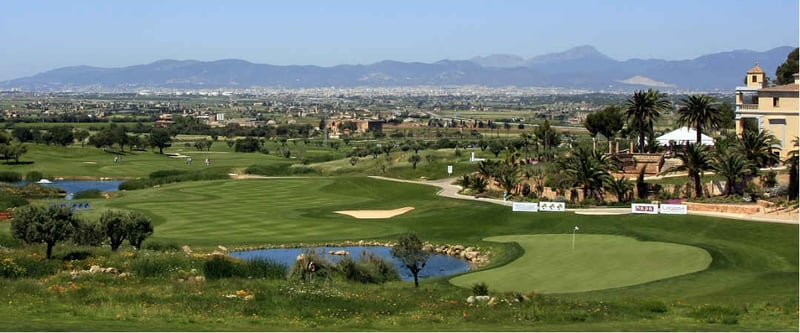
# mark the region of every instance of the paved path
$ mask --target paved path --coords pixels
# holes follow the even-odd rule
[[[483,198],[476,198],[472,196],[457,193],[463,188],[461,186],[453,184],[457,178],[449,178],[434,180],[414,181],[416,180],[407,180],[378,176],[368,176],[371,178],[399,182],[413,183],[438,187],[441,189],[436,193],[441,196],[465,200],[471,200],[480,201],[503,205],[510,206],[512,202],[499,199]],[[799,223],[797,214],[776,215],[760,214],[754,215],[690,211],[689,214],[696,215],[762,222],[797,224]],[[630,208],[600,208],[578,209],[567,209],[567,211],[572,211],[577,214],[588,215],[617,215],[630,213]]]

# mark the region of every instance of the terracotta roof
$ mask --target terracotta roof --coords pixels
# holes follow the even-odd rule
[[[756,63],[754,67],[747,71],[747,74],[753,74],[766,73],[760,67],[757,63]]]
[[[760,89],[759,91],[762,92],[800,92],[800,86],[796,83],[792,83],[794,84],[789,84]]]

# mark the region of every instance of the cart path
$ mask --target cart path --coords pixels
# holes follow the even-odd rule
[[[436,194],[445,197],[466,200],[482,201],[506,206],[510,206],[513,202],[500,199],[484,198],[476,198],[473,196],[460,194],[458,193],[463,187],[453,184],[456,181],[457,177],[432,180],[424,180],[420,181],[399,179],[379,176],[369,176],[370,178],[390,181],[410,183],[434,186],[441,189]],[[784,214],[780,215],[766,214],[758,214],[754,215],[711,212],[689,211],[689,214],[696,215],[762,222],[793,224],[799,224],[798,214]],[[566,209],[577,214],[588,215],[613,215],[626,214],[630,213],[630,208],[614,208]]]

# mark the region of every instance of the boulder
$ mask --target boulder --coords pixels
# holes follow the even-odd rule
[[[98,265],[92,265],[88,271],[89,273],[94,274],[101,272],[102,272],[102,268]]]
[[[192,250],[188,245],[184,245],[183,247],[182,245],[182,250],[185,254],[190,255],[194,252]]]
[[[224,246],[220,245],[219,244],[217,248],[221,251],[223,252],[227,252],[228,250],[228,248]]]

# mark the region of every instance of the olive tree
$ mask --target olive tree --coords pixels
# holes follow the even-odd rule
[[[127,237],[127,233],[125,229],[125,226],[127,218],[126,214],[122,212],[112,210],[108,210],[101,215],[100,220],[100,224],[104,226],[106,234],[109,240],[112,251],[117,251]]]
[[[27,206],[18,208],[15,212],[11,227],[14,237],[21,239],[29,244],[40,243],[46,244],[46,259],[52,258],[52,250],[57,242],[69,239],[76,228],[76,220],[73,216],[72,211],[67,207],[62,207],[52,206],[48,207],[42,206]]]
[[[400,237],[398,242],[391,250],[391,254],[401,260],[403,264],[413,274],[415,287],[418,287],[418,274],[425,266],[428,259],[431,255],[431,253],[423,250],[423,242],[419,239],[415,233],[406,233]]]
[[[130,212],[126,217],[124,228],[130,245],[138,249],[140,248],[143,241],[149,236],[153,234],[153,227],[150,218],[139,212]]]

